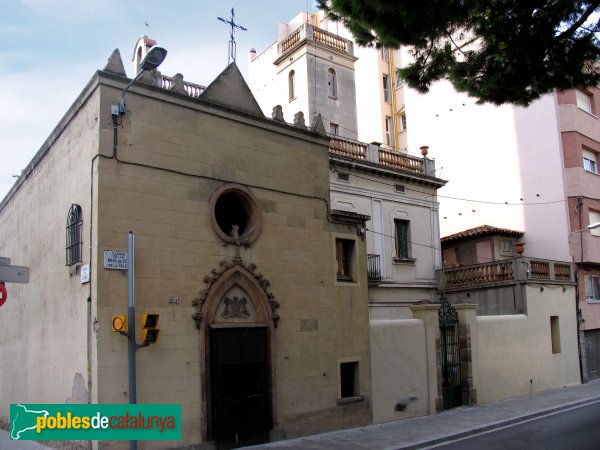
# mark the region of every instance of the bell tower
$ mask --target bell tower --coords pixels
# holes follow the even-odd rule
[[[354,55],[353,42],[316,26],[316,14],[301,13],[288,24],[280,24],[278,41],[258,56],[255,51],[250,53],[250,87],[264,111],[269,111],[277,104],[281,105],[286,121],[290,122],[298,111],[302,111],[308,123],[312,122],[315,113],[321,114],[327,132],[357,140],[357,118],[354,64],[357,59]]]
[[[145,35],[142,35],[138,40],[135,45],[132,59],[134,71],[133,77],[140,72],[140,66],[141,62],[152,47],[156,46],[156,41],[152,39]]]

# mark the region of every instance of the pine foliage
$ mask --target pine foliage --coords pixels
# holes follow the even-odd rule
[[[411,87],[423,93],[427,92],[434,81],[448,79],[456,89],[478,99],[479,103],[527,105],[541,96],[556,89],[563,90],[575,87],[597,86],[600,81],[600,45],[598,39],[600,28],[600,1],[537,0],[421,0],[417,2],[398,0],[318,0],[320,7],[326,11],[332,19],[342,21],[354,35],[359,45],[394,47],[409,46],[413,61],[398,70],[398,75]]]

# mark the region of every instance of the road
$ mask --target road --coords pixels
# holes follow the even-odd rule
[[[454,441],[427,447],[428,449],[463,450],[525,449],[530,450],[596,450],[600,449],[600,400],[595,402],[532,419]]]

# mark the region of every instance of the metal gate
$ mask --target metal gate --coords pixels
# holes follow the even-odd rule
[[[462,394],[460,372],[460,354],[459,341],[458,318],[456,311],[448,301],[446,297],[441,297],[440,302],[439,317],[441,348],[442,380],[443,408],[448,409],[462,405]]]
[[[600,330],[584,330],[586,347],[587,367],[589,381],[590,380],[600,377]]]

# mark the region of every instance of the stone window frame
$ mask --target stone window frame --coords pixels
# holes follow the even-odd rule
[[[337,405],[360,402],[364,400],[364,395],[361,394],[361,369],[360,358],[356,357],[347,357],[338,359],[338,396]],[[353,390],[352,395],[343,396],[343,378],[344,376],[342,366],[350,367],[352,365],[354,379],[353,382]]]
[[[407,218],[394,218],[393,221],[394,243],[394,263],[413,263],[417,260],[413,257],[411,237],[411,221]],[[400,232],[400,227],[403,226],[406,228],[403,236]]]
[[[333,99],[337,99],[338,97],[337,79],[337,75],[335,69],[331,68],[329,68],[327,74],[328,97]]]
[[[244,245],[249,245],[256,241],[262,230],[263,220],[263,216],[257,200],[253,193],[244,186],[239,184],[230,183],[217,188],[210,197],[209,205],[210,219],[211,225],[217,236],[227,244]],[[247,224],[245,230],[236,238],[225,233],[218,224],[215,212],[217,203],[224,194],[232,194],[236,195],[245,211],[247,218]]]
[[[288,90],[289,102],[291,102],[296,99],[296,93],[295,74],[295,70],[291,70],[289,73],[288,78]]]
[[[349,283],[355,283],[357,279],[357,271],[356,242],[354,239],[350,239],[343,237],[336,237],[335,240],[336,282]],[[346,260],[348,264],[344,264]],[[342,261],[340,265],[340,260]]]

